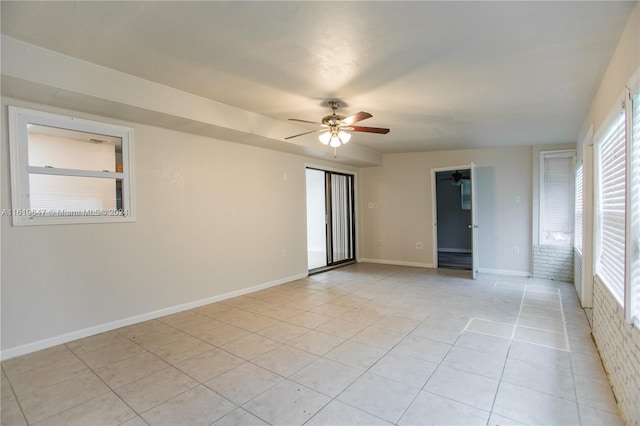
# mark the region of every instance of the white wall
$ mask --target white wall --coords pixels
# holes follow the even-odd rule
[[[305,207],[305,157],[138,124],[107,119],[3,98],[2,167],[2,208],[10,208],[6,103],[134,127],[134,146],[137,217],[136,223],[13,227],[8,216],[2,217],[2,288],[2,354],[5,358],[137,320],[150,313],[169,312],[172,308],[264,284],[286,281],[307,274]],[[287,256],[281,256],[282,249],[287,249]]]
[[[529,275],[530,270],[532,158],[531,147],[447,151],[383,155],[383,166],[361,169],[361,181],[359,197],[361,225],[361,258],[377,261],[420,266],[433,266],[434,219],[432,202],[431,169],[458,166],[475,162],[478,200],[479,267],[481,271]],[[423,249],[416,249],[416,242],[423,242]],[[375,208],[368,208],[369,203],[373,203]],[[518,246],[519,254],[513,251]]]

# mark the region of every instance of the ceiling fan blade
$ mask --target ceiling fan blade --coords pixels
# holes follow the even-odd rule
[[[318,133],[325,132],[328,130],[324,129],[318,129],[320,130],[315,130],[306,132],[299,134],[287,137],[285,137],[285,141],[286,140],[309,134],[314,133]]]
[[[300,119],[296,119],[290,118],[289,121],[294,121],[304,123],[312,124],[317,125],[321,125],[321,123],[305,120]]]
[[[372,114],[362,111],[359,112],[354,114],[350,116],[345,117],[342,121],[341,124],[350,125],[359,121],[361,121],[368,118],[372,118]]]
[[[350,127],[345,129],[345,130],[349,130],[357,132],[365,132],[372,133],[385,134],[389,133],[390,129],[386,128],[369,127],[357,126],[348,126]]]

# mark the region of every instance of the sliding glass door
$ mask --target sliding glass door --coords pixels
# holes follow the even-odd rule
[[[326,207],[325,172],[320,170],[311,169],[307,169],[306,173],[307,221],[308,270],[311,270],[327,266]]]
[[[307,228],[308,250],[308,267],[310,271],[318,270],[355,260],[354,184],[354,175],[316,169],[307,168]]]
[[[331,231],[330,236],[332,246],[331,255],[333,263],[337,263],[343,261],[354,260],[353,223],[354,212],[353,209],[353,176],[326,172],[329,176],[330,182]]]

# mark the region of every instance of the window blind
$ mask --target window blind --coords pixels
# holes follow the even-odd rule
[[[575,181],[575,191],[574,214],[574,247],[582,254],[583,228],[583,165],[581,164],[576,168]]]
[[[552,244],[571,245],[573,236],[574,166],[574,153],[550,153],[543,156],[543,198],[542,225],[542,244]]]
[[[625,269],[625,178],[626,168],[625,149],[626,145],[625,136],[625,116],[623,110],[616,118],[598,144],[597,149],[598,185],[598,218],[596,231],[597,241],[597,254],[596,273],[622,306],[624,297]]]
[[[632,98],[632,122],[631,159],[631,179],[630,183],[631,187],[631,202],[630,211],[631,219],[630,246],[631,276],[628,282],[630,295],[629,300],[630,304],[629,308],[629,317],[636,325],[640,325],[640,91]]]

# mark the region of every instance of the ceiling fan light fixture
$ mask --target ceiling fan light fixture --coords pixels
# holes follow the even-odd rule
[[[330,146],[335,148],[340,147],[341,143],[341,141],[338,135],[332,135],[331,137]]]
[[[319,135],[319,139],[322,144],[327,145],[328,145],[331,139],[331,134],[328,130],[327,132],[322,133]]]
[[[349,142],[351,138],[351,134],[344,131],[339,131],[338,136],[342,143],[345,144]]]

